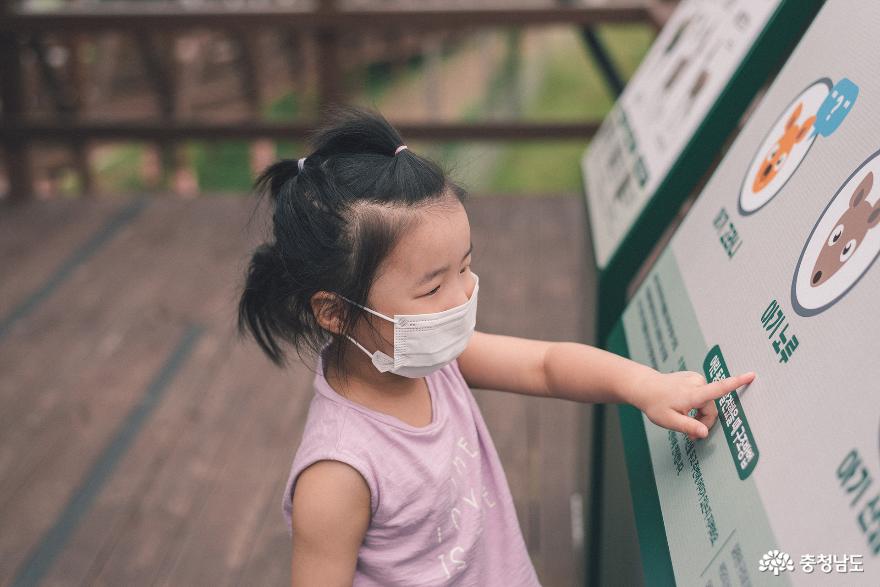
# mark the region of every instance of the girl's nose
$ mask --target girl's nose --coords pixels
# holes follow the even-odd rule
[[[461,303],[466,303],[472,297],[476,287],[477,280],[473,273],[471,273],[471,281],[465,292],[466,294],[465,300]]]
[[[472,276],[470,284],[460,290],[461,293],[456,298],[455,304],[448,309],[450,309],[453,307],[458,307],[467,303],[471,298],[473,294],[476,287],[476,281]]]

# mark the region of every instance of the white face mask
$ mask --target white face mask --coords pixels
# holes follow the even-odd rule
[[[465,349],[474,331],[476,316],[478,287],[478,276],[472,273],[474,280],[474,288],[469,300],[462,305],[440,312],[427,314],[395,315],[393,319],[341,296],[346,300],[377,316],[394,323],[394,358],[378,350],[371,353],[351,337],[346,335],[349,339],[371,358],[373,365],[381,372],[391,372],[405,377],[418,378],[429,374],[439,369],[456,359]]]

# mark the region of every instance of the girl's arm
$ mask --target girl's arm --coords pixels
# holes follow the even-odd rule
[[[714,400],[753,380],[754,372],[707,384],[702,374],[687,371],[663,374],[647,366],[592,346],[571,342],[551,342],[475,332],[467,348],[458,359],[460,369],[469,386],[590,403],[628,403],[643,411],[650,420],[660,426],[686,433],[692,438],[706,437],[717,416]],[[698,408],[696,419],[686,415],[693,408]]]
[[[332,587],[351,587],[354,576],[359,549],[369,524],[371,508],[369,488],[359,472],[345,463],[331,460],[321,460],[301,471],[296,483],[292,499],[292,539],[291,578],[293,587],[317,585]]]

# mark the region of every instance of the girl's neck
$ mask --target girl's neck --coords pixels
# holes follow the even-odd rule
[[[354,348],[352,344],[345,344],[337,341],[331,344],[326,350],[324,365],[324,377],[333,389],[342,396],[357,403],[370,404],[395,403],[400,400],[409,398],[427,388],[422,378],[414,379],[387,372],[383,374],[377,370],[370,359],[360,349]],[[343,344],[341,356],[336,354],[338,344]],[[340,366],[337,362],[337,357],[344,369],[347,376],[341,374]]]

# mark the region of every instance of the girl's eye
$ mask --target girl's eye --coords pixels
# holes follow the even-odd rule
[[[427,295],[432,295],[438,291],[440,287],[439,284],[438,286],[426,294]]]

